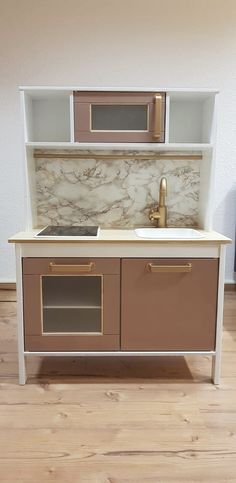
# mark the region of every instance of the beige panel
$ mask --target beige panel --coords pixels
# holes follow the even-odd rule
[[[122,261],[122,298],[121,321],[121,350],[214,350],[215,344],[215,333],[218,273],[218,260],[212,259],[126,259]],[[149,263],[156,265],[179,265],[192,264],[192,272],[152,272],[146,268]]]
[[[28,351],[64,351],[66,346],[66,351],[77,351],[81,350],[92,351],[115,350],[119,350],[120,342],[119,335],[104,335],[102,336],[96,335],[88,337],[84,336],[79,337],[71,336],[66,336],[66,341],[64,336],[57,337],[48,335],[48,336],[26,336],[25,349]]]
[[[154,139],[152,131],[144,132],[124,132],[126,131],[120,132],[101,132],[81,131],[75,130],[75,142],[104,142],[123,143],[127,142],[138,143],[138,142],[142,143],[146,142],[151,143],[164,142],[164,131],[161,132],[161,136],[159,140]]]
[[[158,257],[171,258],[183,257],[196,258],[219,258],[220,254],[220,243],[209,242],[188,242],[176,243],[172,241],[163,242],[151,241],[146,242],[134,241],[111,241],[107,240],[106,242],[102,241],[99,243],[57,243],[39,243],[32,241],[28,243],[22,243],[21,248],[22,256],[28,258],[67,257],[71,256],[76,257],[90,257],[91,253],[95,257],[111,257],[136,258],[149,256],[154,258]]]
[[[118,104],[122,103],[123,104],[127,103],[128,104],[132,103],[133,104],[147,103],[153,101],[153,97],[157,94],[162,94],[164,100],[165,98],[165,93],[157,91],[155,92],[141,92],[143,91],[137,92],[133,91],[131,92],[127,91],[127,92],[102,91],[75,91],[74,94],[74,103],[89,103],[94,102],[102,104],[105,102],[107,103]]]
[[[63,269],[61,269],[61,273],[65,273],[66,271],[64,267],[68,264],[68,269],[67,273],[70,273],[70,266],[77,265],[88,265],[92,262],[92,268],[90,273],[95,274],[120,274],[120,258],[71,258],[65,257],[67,258],[23,258],[23,274],[49,274],[53,273],[52,269],[50,265],[52,263],[56,265],[64,265]],[[60,267],[58,267],[57,273],[60,273]]]

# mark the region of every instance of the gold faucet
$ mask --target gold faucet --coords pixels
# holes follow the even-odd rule
[[[167,226],[167,208],[165,204],[165,200],[167,193],[167,181],[165,177],[162,177],[160,182],[159,197],[159,204],[155,207],[157,208],[153,208],[150,210],[149,217],[150,221],[156,221],[158,227],[162,228]]]

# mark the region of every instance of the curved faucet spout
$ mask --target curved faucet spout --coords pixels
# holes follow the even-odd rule
[[[165,200],[167,193],[167,179],[164,177],[162,177],[160,183],[159,200],[159,205],[160,207],[164,207],[165,205]]]
[[[157,227],[166,227],[167,225],[167,210],[165,202],[167,193],[167,179],[164,177],[162,177],[160,182],[159,195],[159,204],[155,207],[157,208],[153,208],[150,210],[149,217],[150,221],[155,221]]]

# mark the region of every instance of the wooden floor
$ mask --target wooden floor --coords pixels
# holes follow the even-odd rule
[[[218,482],[236,482],[236,292],[226,292],[225,303],[222,380],[221,387],[213,386],[210,381],[211,362],[209,357],[133,359],[128,358],[94,359],[62,359],[54,358],[30,360],[28,364],[29,379],[26,386],[19,386],[17,376],[16,311],[15,291],[0,291],[0,302],[0,482],[42,483],[47,482],[95,483]]]

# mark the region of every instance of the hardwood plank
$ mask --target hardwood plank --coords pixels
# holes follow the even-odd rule
[[[7,289],[1,289],[1,285],[0,287],[0,301],[16,301],[16,292],[15,290]]]
[[[149,483],[166,482],[185,483],[200,482],[235,483],[236,463],[236,302],[235,292],[226,292],[225,297],[225,326],[223,339],[222,378],[221,386],[217,387],[210,383],[211,357],[205,357],[133,359],[99,358],[33,358],[28,360],[29,381],[26,386],[18,386],[18,373],[16,334],[16,305],[14,301],[0,301],[0,430],[0,481],[11,483],[45,482],[106,483]]]
[[[141,429],[143,425],[148,428],[158,428],[168,424],[176,424],[180,429],[188,424],[201,426],[202,420],[200,413],[195,406],[188,403],[184,404],[160,403],[144,402],[131,404],[123,402],[115,405],[110,402],[109,403],[95,404],[90,403],[89,408],[85,405],[68,405],[64,404],[56,405],[32,405],[30,412],[28,407],[23,405],[2,405],[0,415],[0,424],[1,428],[31,428],[64,427],[68,428],[107,427],[113,427],[115,428],[121,424],[127,427],[131,425]]]
[[[111,462],[106,457],[102,456],[100,461],[91,461],[91,457],[86,458],[87,460],[82,461],[78,458],[70,460],[70,456],[65,451],[55,459],[48,456],[47,460],[39,459],[30,459],[6,460],[1,462],[1,470],[4,480],[12,483],[16,481],[24,483],[30,481],[36,483],[48,482],[55,481],[59,482],[94,483],[124,483],[128,482],[137,483],[164,482],[181,483],[185,482],[189,483],[202,482],[207,483],[211,482],[224,483],[235,482],[235,465],[232,458],[225,453],[221,453],[214,452],[210,456],[192,451],[182,453],[177,451],[172,456],[172,452],[160,452],[160,454],[150,453],[145,456],[141,452],[135,459],[129,452],[127,456],[123,455],[119,456]],[[15,460],[14,469],[11,463]]]
[[[2,291],[6,290],[15,292],[16,290],[16,283],[14,282],[1,282],[0,285],[0,291]]]

